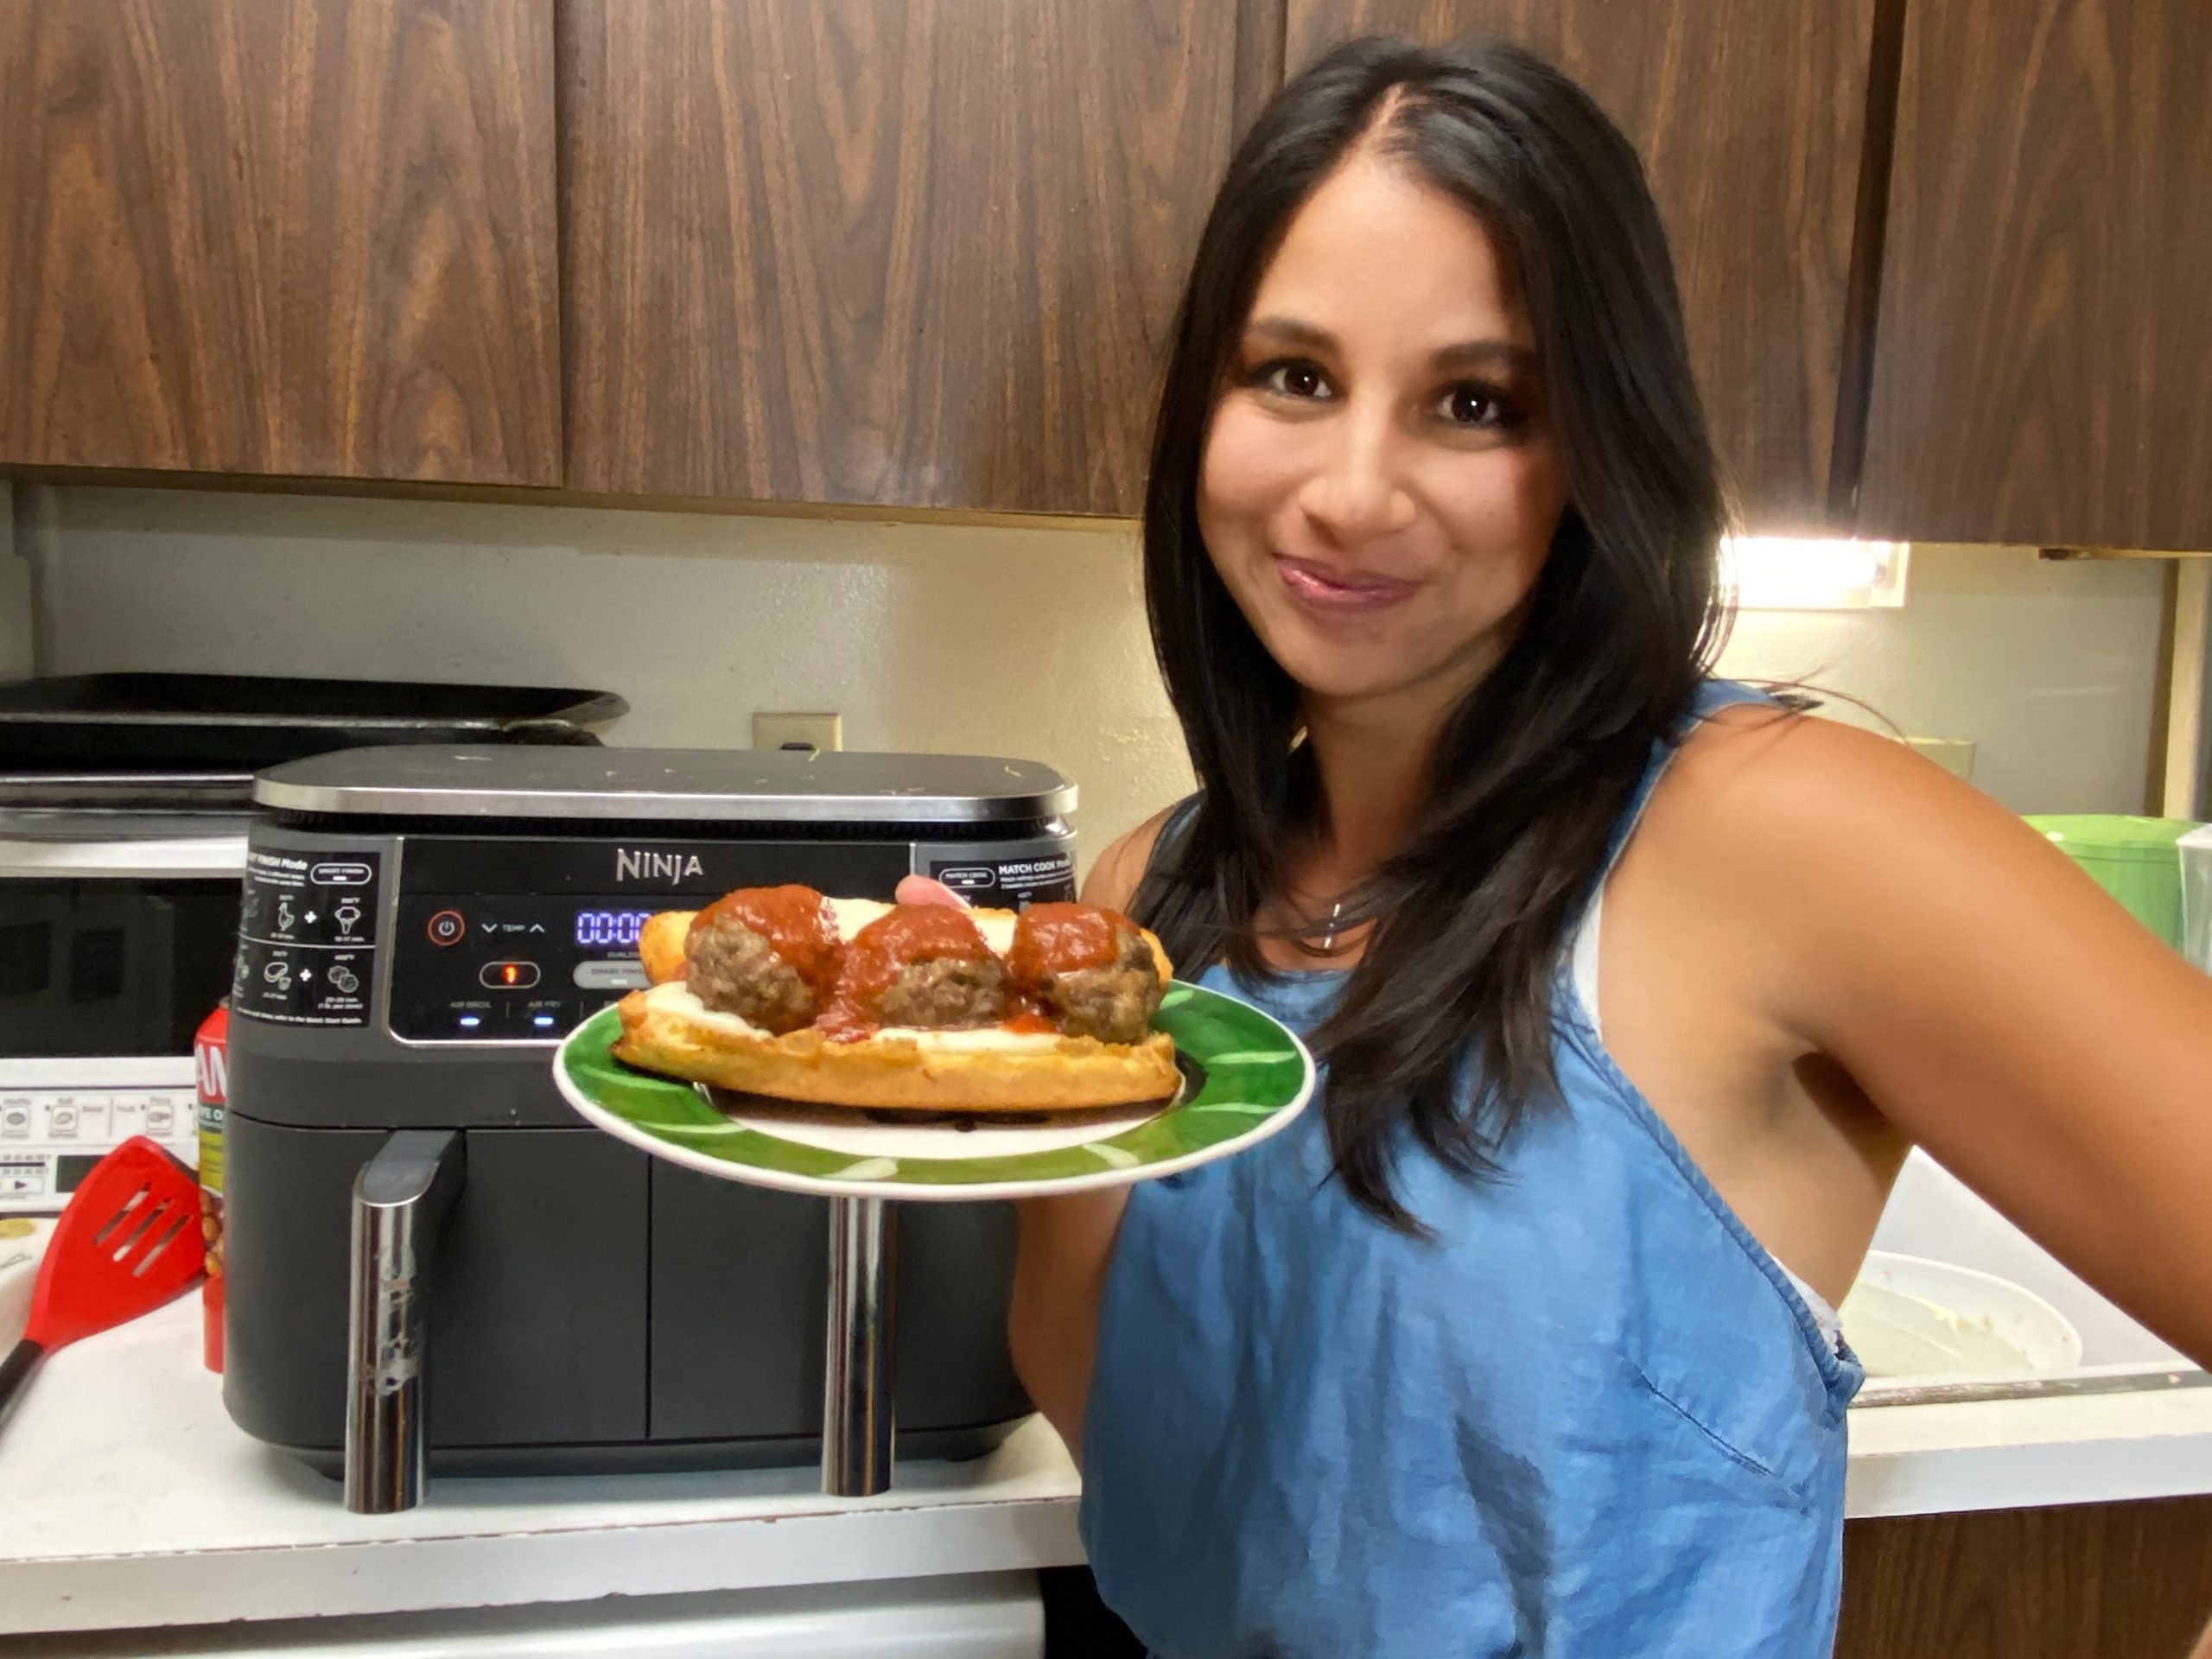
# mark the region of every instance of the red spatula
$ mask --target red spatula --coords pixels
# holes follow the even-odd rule
[[[196,1177],[147,1136],[133,1136],[104,1157],[77,1186],[57,1223],[37,1271],[25,1334],[0,1364],[0,1418],[47,1354],[60,1346],[137,1318],[172,1300],[200,1277],[205,1260]]]

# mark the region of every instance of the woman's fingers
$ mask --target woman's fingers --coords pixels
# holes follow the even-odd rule
[[[942,883],[926,876],[912,874],[901,879],[893,893],[898,903],[911,905],[942,905],[962,908],[969,908],[967,900]]]

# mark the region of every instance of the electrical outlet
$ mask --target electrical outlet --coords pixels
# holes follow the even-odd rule
[[[753,747],[757,749],[775,749],[807,752],[836,751],[842,749],[842,717],[838,713],[756,712],[753,718]]]
[[[1970,781],[1975,746],[1971,740],[1911,737],[1905,740],[1916,752],[1935,762],[1962,780]]]

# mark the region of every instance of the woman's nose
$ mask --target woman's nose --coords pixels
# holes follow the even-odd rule
[[[1414,521],[1414,502],[1398,475],[1391,437],[1387,430],[1359,429],[1349,423],[1333,435],[1332,446],[1300,493],[1300,504],[1319,528],[1338,543],[1355,543],[1404,530]]]

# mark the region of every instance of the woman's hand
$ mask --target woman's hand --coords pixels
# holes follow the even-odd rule
[[[939,905],[959,908],[969,908],[968,901],[957,893],[932,878],[918,874],[911,874],[901,879],[894,891],[895,902],[905,905]]]

